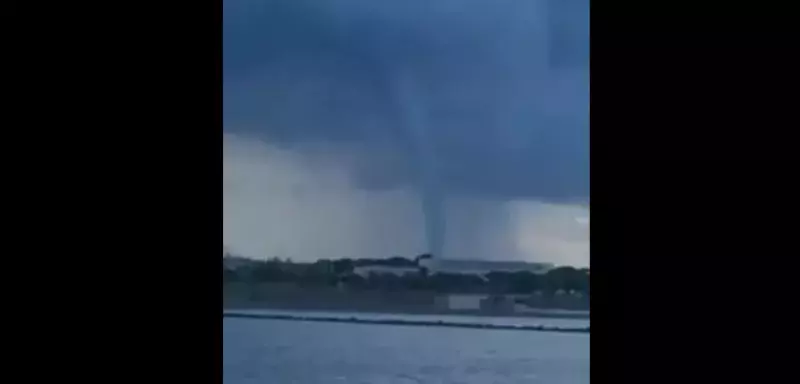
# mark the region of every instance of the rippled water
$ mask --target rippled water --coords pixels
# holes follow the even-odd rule
[[[266,383],[330,384],[341,383],[463,383],[589,383],[589,336],[581,334],[563,334],[543,332],[492,330],[329,323],[316,323],[273,320],[223,318],[223,384]]]

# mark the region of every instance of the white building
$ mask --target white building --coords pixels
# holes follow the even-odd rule
[[[468,274],[483,276],[491,272],[507,272],[511,273],[527,271],[536,274],[544,274],[555,267],[550,263],[538,263],[519,261],[502,261],[480,260],[440,259],[432,258],[420,260],[420,266],[426,268],[429,274],[441,273]]]

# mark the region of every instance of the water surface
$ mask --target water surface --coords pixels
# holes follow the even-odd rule
[[[499,330],[479,330],[450,328],[303,322],[272,320],[223,318],[223,384],[265,383],[329,384],[342,383],[459,383],[463,384],[506,383],[589,383],[589,335]]]

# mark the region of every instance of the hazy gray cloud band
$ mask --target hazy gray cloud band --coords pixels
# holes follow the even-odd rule
[[[406,187],[389,190],[367,190],[354,187],[349,177],[351,157],[348,153],[322,144],[300,145],[287,150],[245,136],[226,134],[224,138],[223,179],[223,241],[231,252],[258,258],[276,257],[291,258],[296,261],[343,257],[362,258],[389,257],[395,255],[412,257],[427,250],[419,193]],[[586,266],[589,262],[588,208],[580,205],[552,204],[526,200],[508,201],[495,199],[458,197],[447,200],[446,218],[448,225],[444,246],[446,256],[454,258],[545,261],[563,264]]]

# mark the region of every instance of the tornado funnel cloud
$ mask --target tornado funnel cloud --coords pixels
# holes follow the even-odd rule
[[[416,165],[419,173],[421,188],[422,209],[424,217],[428,252],[438,257],[443,257],[446,226],[444,203],[444,194],[439,163],[429,131],[422,93],[417,90],[418,86],[411,74],[402,70],[396,70],[389,73],[388,80],[391,98],[396,104],[399,117],[400,128],[406,133],[410,140]]]

